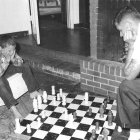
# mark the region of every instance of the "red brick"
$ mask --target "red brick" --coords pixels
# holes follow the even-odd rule
[[[109,80],[109,85],[110,85],[114,86],[119,87],[120,83],[121,82]]]
[[[88,70],[87,69],[87,74],[88,74],[100,77],[100,73],[96,71]]]
[[[115,76],[107,74],[101,73],[101,77],[104,78],[112,80],[115,80]]]
[[[92,81],[93,80],[93,76],[81,73],[81,78],[88,79],[86,80],[91,80]]]
[[[81,83],[87,84],[86,80],[87,81],[88,80],[81,78]]]
[[[94,81],[101,83],[103,83],[108,84],[108,80],[106,79],[105,79],[98,77],[94,77]]]
[[[88,61],[84,61],[84,68],[88,68]]]
[[[110,74],[113,75],[115,74],[115,68],[114,67],[110,67]]]
[[[115,93],[115,87],[109,85],[101,84],[101,88],[106,89],[104,90],[114,91]]]
[[[100,83],[91,81],[87,81],[87,85],[98,87],[100,87]]]
[[[93,70],[94,68],[94,63],[93,62],[89,62],[89,69]]]
[[[81,67],[80,70],[81,73],[87,73],[85,68]]]
[[[81,84],[81,89],[88,91],[89,91],[93,92],[94,90],[92,86],[84,85],[86,84]]]
[[[120,76],[121,74],[121,72],[120,67],[116,67],[116,70],[115,75]]]
[[[108,74],[109,74],[109,68],[110,70],[109,66],[105,65],[105,73]]]
[[[94,70],[97,71],[99,70],[99,63],[95,63],[94,66]]]
[[[99,72],[104,72],[104,64],[100,64],[99,67]]]
[[[94,91],[95,93],[100,94],[106,96],[107,96],[107,90],[102,89],[97,87],[94,87]]]
[[[122,82],[125,78],[124,77],[120,77],[116,76],[116,81]]]

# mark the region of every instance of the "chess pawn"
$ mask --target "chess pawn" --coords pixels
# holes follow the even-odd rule
[[[94,140],[96,137],[96,130],[94,129],[92,129],[92,134],[91,138]]]
[[[56,105],[56,97],[54,95],[53,100],[53,105]]]
[[[42,100],[41,95],[38,95],[37,98],[38,104],[38,108],[41,109],[42,107]]]
[[[55,86],[52,86],[52,95],[55,95]]]
[[[112,126],[113,118],[113,114],[111,110],[108,112],[108,125],[111,126]]]
[[[99,129],[99,122],[96,122],[96,125],[95,130],[98,131]]]
[[[39,118],[41,117],[37,118],[37,122],[38,128],[40,126],[41,122],[41,118]]]
[[[57,100],[60,101],[60,93],[58,93],[57,96]]]
[[[91,116],[92,114],[92,108],[89,108],[88,115]]]
[[[62,97],[62,105],[65,106],[66,104],[66,96],[64,94]]]
[[[100,107],[99,111],[100,113],[100,118],[104,118],[104,108],[103,103]]]
[[[45,91],[43,91],[43,102],[46,103],[47,103],[47,92]]]
[[[77,118],[77,113],[75,112],[74,111],[73,116],[74,120],[78,119]]]
[[[65,119],[68,119],[68,111],[69,110],[65,109],[64,114],[65,115]]]
[[[44,120],[45,117],[45,110],[43,110],[41,116]]]
[[[33,106],[34,112],[38,112],[38,106],[37,99],[35,97],[33,100]]]
[[[27,126],[27,132],[28,134],[31,133],[31,128],[30,124],[27,124],[26,128]]]
[[[59,91],[61,99],[63,95],[62,90],[60,87]]]

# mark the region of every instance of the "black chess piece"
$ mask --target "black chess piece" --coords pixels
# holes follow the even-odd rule
[[[110,101],[110,96],[108,94],[107,99],[107,103],[111,102]]]
[[[99,122],[96,122],[96,125],[95,130],[98,131],[99,129]]]
[[[92,108],[89,108],[88,115],[91,116],[92,114]]]
[[[101,119],[102,118],[104,118],[104,107],[102,103],[99,109]]]
[[[111,110],[108,112],[108,125],[111,126],[113,122],[113,114]]]
[[[75,121],[77,118],[77,113],[75,112],[73,112],[73,117]]]

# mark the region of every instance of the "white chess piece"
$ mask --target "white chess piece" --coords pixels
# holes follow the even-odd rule
[[[38,95],[37,98],[38,104],[38,108],[41,109],[42,107],[42,100],[41,95]]]
[[[45,111],[43,109],[41,116],[44,120],[45,117]]]
[[[39,127],[41,124],[41,118],[39,118],[41,117],[37,118],[37,123]]]
[[[38,106],[37,99],[35,97],[33,100],[33,106],[34,112],[38,112]]]
[[[53,100],[53,105],[56,105],[56,97],[54,95]]]
[[[57,96],[57,100],[60,101],[60,93],[58,93]]]
[[[118,125],[118,129],[117,129],[120,134],[122,132],[122,128],[119,126]]]
[[[66,104],[66,96],[64,94],[62,97],[62,105],[65,106]]]
[[[27,133],[31,133],[31,128],[30,124],[27,124]]]
[[[52,86],[52,95],[55,95],[55,86]]]
[[[64,114],[65,119],[68,119],[68,111],[69,110],[65,109]]]
[[[43,91],[43,102],[46,103],[47,103],[47,92],[45,91]]]
[[[16,118],[15,121],[15,125],[16,129],[15,130],[14,129],[15,133],[19,133],[20,129],[20,125],[19,118]]]
[[[61,99],[63,95],[62,90],[60,87],[59,91]]]
[[[89,97],[88,92],[85,92],[85,102],[86,106],[88,103],[88,99]]]

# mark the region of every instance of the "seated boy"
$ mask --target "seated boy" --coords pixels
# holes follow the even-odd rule
[[[7,108],[11,109],[16,119],[17,118],[22,119],[22,115],[21,115],[16,107],[17,102],[14,98],[8,82],[7,79],[7,78],[16,73],[22,73],[22,76],[27,86],[28,90],[29,94],[30,92],[30,97],[33,98],[39,94],[42,94],[38,92],[39,88],[39,86],[28,64],[24,63],[21,57],[17,55],[16,50],[16,44],[14,40],[11,36],[7,35],[3,35],[5,36],[1,36],[0,41],[0,96],[4,102]]]

